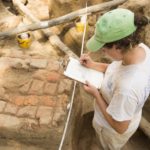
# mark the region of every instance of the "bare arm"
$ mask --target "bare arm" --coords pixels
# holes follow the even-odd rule
[[[95,96],[96,100],[96,101],[104,116],[107,121],[111,126],[113,128],[119,133],[122,134],[126,131],[129,125],[130,121],[131,120],[123,121],[117,121],[112,118],[111,115],[109,115],[106,111],[106,110],[108,106],[104,99],[103,98],[100,94],[98,94]]]
[[[111,126],[111,127],[119,133],[122,134],[126,131],[129,125],[130,121],[131,120],[123,121],[118,121],[112,118],[112,116],[107,113],[106,110],[108,106],[108,105],[102,96],[100,95],[98,90],[93,86],[88,83],[86,84],[88,85],[84,85],[84,89],[89,93],[93,95],[96,99],[96,103],[97,103],[104,116],[107,121]]]
[[[103,63],[93,62],[92,66],[90,68],[101,72],[105,72],[109,64]]]
[[[88,68],[90,68],[101,72],[105,72],[109,64],[96,62],[93,61],[88,54],[83,54],[80,58],[80,63],[84,66]]]

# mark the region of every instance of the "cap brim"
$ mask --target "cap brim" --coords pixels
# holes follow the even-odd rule
[[[95,39],[93,35],[93,37],[87,41],[86,46],[89,51],[93,51],[93,52],[98,50],[104,46],[106,44],[101,42],[100,42]]]

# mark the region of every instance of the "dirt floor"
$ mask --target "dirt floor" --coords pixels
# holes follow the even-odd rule
[[[83,117],[83,123],[81,127],[82,128],[81,131],[82,131],[80,135],[79,136],[78,150],[104,150],[101,148],[99,148],[97,138],[96,140],[95,132],[93,128],[91,123],[92,121],[93,116],[93,112],[92,112],[85,114]],[[148,137],[144,135],[144,134],[139,128],[137,131],[128,142],[122,150],[149,150],[150,148],[150,143]]]

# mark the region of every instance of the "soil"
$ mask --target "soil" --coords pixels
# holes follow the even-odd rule
[[[92,122],[93,114],[95,113],[91,112],[86,114],[85,114],[82,119],[81,131],[79,137],[78,149],[81,150],[104,150],[98,146],[98,142],[96,138],[94,129],[93,128],[91,122]],[[127,143],[123,149],[121,150],[149,150],[150,148],[149,138],[146,136],[144,134],[139,128],[137,131]]]

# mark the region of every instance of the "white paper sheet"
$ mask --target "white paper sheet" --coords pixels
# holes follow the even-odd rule
[[[64,71],[64,75],[66,75],[66,76],[71,78],[77,81],[81,82],[85,84],[85,81],[89,81],[89,83],[90,83],[94,86],[99,89],[101,86],[102,81],[103,79],[103,75],[104,77],[103,73],[92,69],[87,68],[81,65],[79,61],[77,59],[70,57],[70,60],[68,64],[65,73]]]

